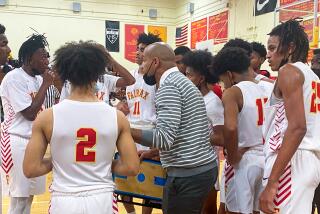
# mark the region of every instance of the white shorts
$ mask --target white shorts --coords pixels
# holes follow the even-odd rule
[[[252,150],[245,153],[237,166],[233,167],[234,176],[232,178],[232,166],[226,166],[225,197],[227,210],[231,212],[242,213],[251,213],[254,211],[259,211],[259,197],[263,189],[262,182],[264,166],[264,158],[263,154],[258,152],[254,150]]]
[[[87,191],[78,193],[69,193],[71,194],[65,193],[61,194],[53,192],[51,198],[49,209],[49,214],[62,214],[66,213],[71,214],[86,214],[90,213],[99,214],[109,214],[118,213],[118,211],[114,209],[113,204],[114,196],[113,192],[107,191],[102,189],[100,190]]]
[[[220,203],[224,203],[225,205],[225,170],[226,160],[223,160],[222,169],[221,179],[220,184]]]
[[[11,169],[7,173],[1,168],[2,191],[3,195],[13,197],[29,197],[30,195],[34,195],[43,194],[45,191],[46,177],[44,176],[34,178],[30,179],[26,178],[24,174],[22,169],[25,152],[27,144],[30,141],[27,139],[11,135],[9,136],[11,153],[10,151],[6,156],[7,157],[11,156],[13,165]],[[1,164],[5,164],[4,162]]]
[[[312,207],[312,203],[314,192],[320,181],[320,154],[317,154],[311,151],[303,150],[298,149],[294,155],[286,168],[284,174],[280,177],[279,182],[279,186],[278,191],[276,197],[274,201],[275,208],[279,209],[279,214],[292,214],[311,213]],[[277,155],[275,154],[267,158],[266,162],[263,185],[266,186],[267,182]]]

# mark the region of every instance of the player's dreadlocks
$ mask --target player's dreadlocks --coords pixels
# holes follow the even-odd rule
[[[300,25],[298,21],[292,19],[282,23],[274,28],[272,30],[268,35],[273,36],[278,36],[279,38],[279,44],[278,49],[277,51],[282,54],[287,53],[291,42],[292,43],[293,43],[295,47],[293,52],[292,54],[291,61],[294,62],[300,61],[305,63],[306,61],[307,63],[307,57],[309,48],[309,44],[308,37],[304,30],[304,28]]]
[[[18,57],[19,63],[20,65],[24,64],[28,64],[29,61],[33,54],[40,48],[44,48],[49,46],[45,36],[43,35],[37,34],[33,34],[29,39],[22,44],[19,50]]]

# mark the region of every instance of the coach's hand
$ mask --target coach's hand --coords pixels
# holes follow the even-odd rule
[[[269,181],[266,187],[260,196],[259,203],[260,201],[260,210],[263,212],[267,214],[271,214],[276,213],[274,205],[274,202],[273,202],[277,192],[278,186],[278,182],[273,182]]]
[[[140,157],[140,161],[142,161],[144,159],[150,159],[159,161],[160,160],[159,153],[158,149],[151,149],[149,150],[142,150],[138,151],[138,156]]]

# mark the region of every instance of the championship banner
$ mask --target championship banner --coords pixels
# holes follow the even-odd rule
[[[309,0],[311,1],[303,2],[301,3],[296,5],[284,8],[279,11],[279,20],[280,22],[284,22],[290,19],[299,18],[306,16],[310,16],[312,15],[314,3],[313,0]],[[280,0],[280,7],[283,7],[287,5],[301,1],[302,0]],[[320,4],[318,4],[318,12],[319,10]],[[320,0],[317,1],[320,3]],[[307,13],[310,12],[312,13]]]
[[[106,40],[106,47],[109,52],[119,52],[119,38],[120,34],[119,25],[119,21],[110,21],[106,20],[105,24]]]
[[[257,16],[271,12],[273,12],[275,9],[277,4],[277,0],[255,0],[255,11],[254,15]]]
[[[144,33],[144,25],[139,25],[125,24],[125,59],[126,59],[131,62],[135,63],[136,52],[137,48],[137,39],[139,35],[139,34]]]
[[[207,18],[203,18],[203,19],[196,21],[192,22],[191,25],[191,49],[195,49],[196,43],[198,42],[207,40]]]
[[[209,17],[209,26],[208,39],[212,39],[214,40],[214,44],[218,44],[226,42],[228,38],[228,11],[226,11],[219,14],[212,16]]]
[[[151,33],[155,35],[159,35],[159,37],[160,37],[162,41],[166,43],[167,41],[167,27],[163,26],[150,26],[149,24],[148,29],[148,33]]]

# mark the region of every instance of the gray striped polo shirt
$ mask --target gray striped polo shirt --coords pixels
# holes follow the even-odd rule
[[[193,168],[201,166],[210,165],[215,162],[217,157],[210,143],[208,126],[208,122],[204,100],[199,90],[195,87],[193,83],[177,70],[172,72],[172,68],[169,75],[166,76],[161,84],[156,94],[156,114],[157,116],[156,127],[153,134],[153,147],[160,149],[160,155],[163,168]]]

